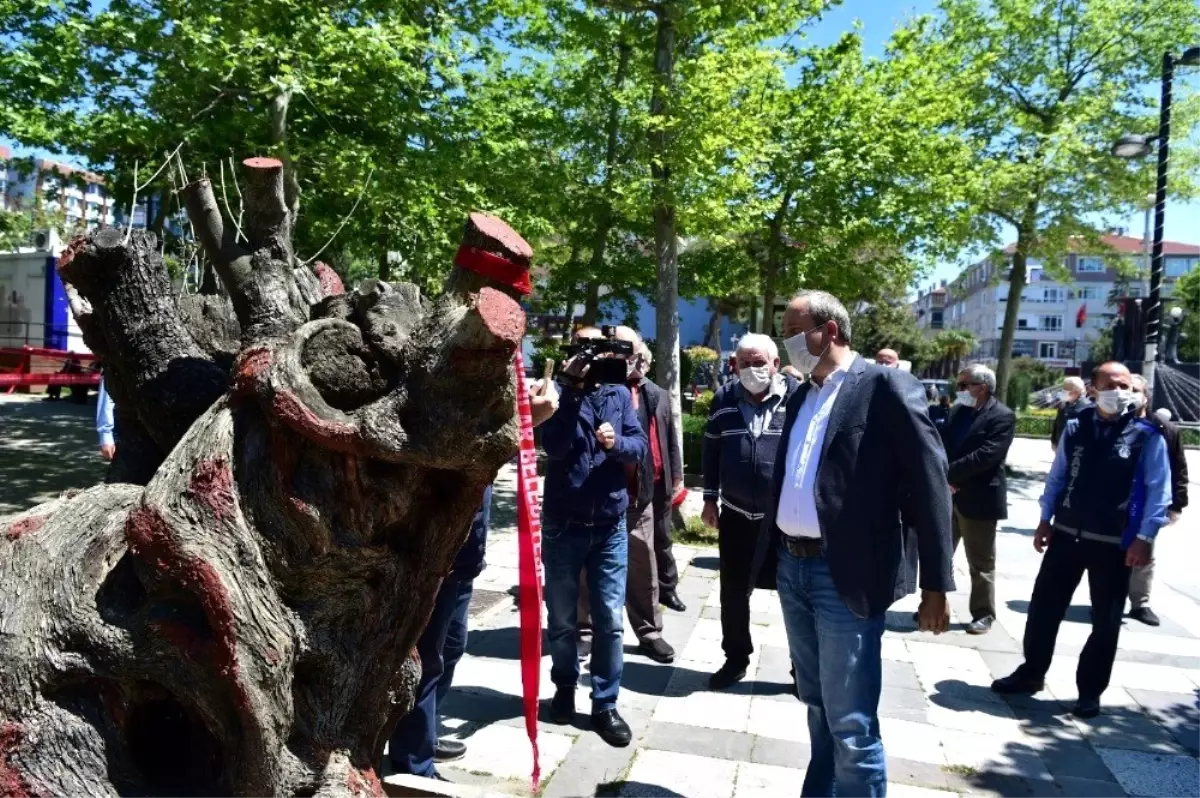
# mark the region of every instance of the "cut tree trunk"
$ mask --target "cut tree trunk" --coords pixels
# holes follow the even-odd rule
[[[410,708],[421,668],[413,650],[486,486],[518,447],[513,356],[525,327],[513,288],[454,268],[440,298],[424,300],[416,287],[373,281],[349,295],[329,267],[308,268],[293,258],[282,164],[269,158],[247,160],[245,243],[236,244],[205,180],[184,188],[187,212],[230,297],[174,299],[152,234],[102,229],[72,243],[59,267],[87,343],[103,357],[120,422],[115,472],[131,480],[65,496],[0,524],[0,795],[380,795],[375,769],[394,723]],[[527,244],[500,220],[476,213],[467,224],[465,243],[527,267],[532,254]]]

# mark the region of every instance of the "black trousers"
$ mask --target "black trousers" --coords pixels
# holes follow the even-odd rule
[[[672,509],[665,480],[657,480],[655,487],[653,502],[654,518],[654,544],[659,590],[660,594],[675,592],[678,585],[679,577],[677,564],[673,552],[672,525]]]
[[[1050,666],[1059,627],[1064,618],[1073,594],[1086,570],[1091,596],[1092,630],[1081,653],[1076,678],[1080,698],[1098,699],[1108,686],[1118,644],[1124,606],[1129,588],[1131,569],[1125,565],[1125,554],[1117,544],[1080,539],[1055,530],[1043,559],[1033,591],[1024,638],[1024,674],[1035,681],[1043,679]]]
[[[753,521],[738,513],[722,508],[719,517],[718,534],[722,637],[722,647],[728,661],[741,665],[747,665],[753,649],[750,632],[750,583],[753,560],[761,521]]]

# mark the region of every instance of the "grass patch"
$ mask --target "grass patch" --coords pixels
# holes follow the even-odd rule
[[[978,769],[967,765],[943,765],[942,770],[948,773],[956,775],[965,778],[971,778],[979,775]]]
[[[705,547],[715,547],[718,543],[718,531],[706,526],[698,515],[686,518],[685,529],[675,531],[674,538],[676,542],[687,545]]]

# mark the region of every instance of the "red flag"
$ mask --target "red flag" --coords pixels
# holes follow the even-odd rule
[[[537,721],[540,681],[542,630],[541,621],[542,589],[544,581],[541,552],[540,508],[531,406],[520,349],[514,353],[514,364],[517,375],[517,406],[520,424],[520,443],[518,477],[519,610],[520,620],[520,654],[525,722],[533,754],[532,791],[536,794],[540,780],[540,769],[537,736]]]
[[[1077,312],[1076,321],[1076,327],[1081,328],[1086,320],[1087,316],[1087,308],[1086,304],[1082,304]]]

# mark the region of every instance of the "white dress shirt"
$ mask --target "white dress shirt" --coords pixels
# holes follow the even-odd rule
[[[797,415],[787,443],[786,467],[777,512],[777,525],[786,536],[801,538],[820,538],[821,532],[816,508],[814,487],[830,415],[847,373],[844,369],[840,368],[827,375],[819,387],[812,381]]]

